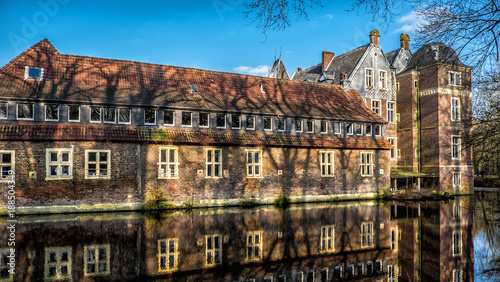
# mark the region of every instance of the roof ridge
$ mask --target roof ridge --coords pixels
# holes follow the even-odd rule
[[[0,72],[1,72],[6,68],[12,64],[16,61],[26,53],[30,50],[31,50],[43,44],[44,43],[49,45],[49,47],[53,48],[55,52],[59,55],[61,55],[59,52],[47,38],[45,38],[30,46],[29,48],[22,52],[17,56],[13,59],[7,63],[7,64],[0,68]]]

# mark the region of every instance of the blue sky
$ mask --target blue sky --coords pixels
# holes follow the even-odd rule
[[[265,35],[249,19],[244,17],[242,0],[127,1],[106,0],[0,0],[0,67],[4,65],[28,48],[42,39],[47,37],[60,53],[144,62],[259,75],[266,75],[276,56],[280,55],[290,75],[299,67],[306,68],[320,62],[322,50],[333,51],[338,55],[367,43],[370,30],[377,28],[381,32],[380,44],[386,53],[399,47],[399,36],[402,31],[412,35],[416,21],[409,6],[394,8],[401,13],[396,22],[386,27],[372,21],[369,15],[359,16],[354,12],[347,12],[350,1],[324,1],[324,8],[316,7],[310,11],[309,20],[302,19],[292,22],[292,26],[281,32],[268,31]]]

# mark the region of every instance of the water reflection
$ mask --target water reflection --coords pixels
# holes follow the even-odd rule
[[[7,272],[6,259],[7,248],[2,249],[1,281],[72,280],[76,281],[113,280],[151,280],[162,279],[177,281],[324,281],[352,279],[368,281],[473,281],[472,214],[469,198],[462,198],[451,202],[392,204],[359,203],[355,204],[293,206],[285,211],[267,207],[251,210],[202,210],[185,213],[179,212],[157,216],[144,216],[138,213],[129,213],[19,217],[16,234],[16,272],[14,277]],[[1,230],[1,242],[7,242],[6,230]],[[2,229],[8,226],[4,218]]]

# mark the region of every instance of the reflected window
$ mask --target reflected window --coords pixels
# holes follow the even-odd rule
[[[34,118],[34,104],[30,103],[18,103],[17,106],[17,119],[22,120],[33,120]]]
[[[192,112],[182,112],[181,115],[181,125],[184,126],[192,126]]]
[[[320,252],[325,253],[329,253],[334,252],[334,225],[328,225],[330,226],[325,226],[321,227],[320,242]]]
[[[219,128],[226,128],[226,115],[224,114],[216,114],[216,127]]]
[[[222,177],[222,150],[220,149],[206,149],[206,177],[209,178],[218,178]]]
[[[0,181],[8,181],[10,176],[9,172],[10,170],[15,171],[15,151],[13,150],[4,150],[0,151]]]
[[[262,150],[248,150],[246,151],[247,155],[247,178],[257,177],[261,177],[262,175]]]
[[[348,279],[354,277],[354,266],[353,264],[349,264],[345,266],[345,278]]]
[[[364,248],[369,247],[373,247],[374,245],[374,237],[373,222],[364,222],[361,224],[360,237],[361,247]]]
[[[101,122],[101,107],[91,106],[90,109],[90,121],[93,122]]]
[[[271,129],[272,131],[272,118],[270,117],[264,117],[263,120],[263,126],[264,130],[270,131]]]
[[[303,124],[301,119],[295,119],[294,124],[294,128],[295,132],[302,132],[303,130]]]
[[[72,256],[72,247],[55,247],[53,248],[45,248],[45,257],[44,278],[47,280],[52,280],[67,279],[71,278]]]
[[[97,276],[110,274],[110,248],[109,244],[104,244],[102,245],[89,245],[84,247],[84,276]]]
[[[373,275],[374,272],[373,263],[372,261],[368,261],[367,263],[366,261],[366,268],[365,266],[366,274],[366,275],[370,276]]]
[[[339,266],[335,266],[334,271],[334,277],[335,279],[339,279],[343,278],[344,274],[343,276],[343,266],[341,265],[337,265]]]
[[[178,248],[178,238],[169,238],[165,239],[158,240],[158,272],[165,272],[177,270],[178,264],[178,255],[179,257]]]
[[[396,282],[397,280],[397,269],[396,265],[389,265],[388,268],[388,282]]]
[[[45,105],[45,120],[50,121],[59,121],[59,105],[55,105],[51,104],[52,105]]]
[[[262,260],[262,231],[254,231],[250,232],[247,232],[246,251],[246,260],[249,261],[258,261]]]
[[[383,271],[383,261],[381,260],[377,260],[375,263],[375,269],[376,273],[379,273]]]
[[[80,120],[80,106],[74,105],[68,105],[68,121],[75,122],[79,122]]]
[[[175,113],[174,111],[164,110],[164,125],[173,126],[175,125]]]
[[[396,228],[391,228],[391,249],[396,250],[398,249],[398,235],[397,237],[398,229]]]
[[[333,177],[334,175],[334,151],[324,151],[320,152],[320,161],[321,175],[324,177]]]
[[[7,256],[11,255],[10,248],[3,248],[1,249],[0,250],[0,281],[13,281],[13,278],[14,274],[8,271],[12,268],[7,264],[10,262],[10,258]]]
[[[255,130],[255,116],[247,116],[246,119],[246,129],[249,130]]]
[[[123,124],[130,124],[131,122],[131,109],[127,108],[119,108],[118,111],[118,123]]]
[[[460,203],[458,199],[456,199],[453,206],[453,214],[455,219],[459,219],[461,216],[461,212]]]
[[[462,252],[462,235],[460,230],[457,230],[453,232],[453,256],[460,256]]]
[[[320,276],[321,274],[320,280],[321,282],[325,282],[330,281],[328,276],[328,268],[323,268],[325,269],[321,269]]]
[[[361,262],[356,265],[356,274],[359,276],[364,276],[366,274],[365,271],[364,263]]]
[[[240,123],[241,119],[240,115],[232,114],[231,117],[231,127],[234,129],[239,129],[241,128],[241,124]]]
[[[110,166],[110,150],[85,150],[85,179],[94,178],[110,178],[111,167]]]
[[[303,282],[304,276],[303,272],[301,270],[299,273],[298,271],[295,275],[295,281],[298,282]]]
[[[210,236],[206,236],[206,256],[205,265],[210,267],[213,266],[218,265],[222,263],[222,236],[218,235],[208,235]]]
[[[462,282],[463,280],[463,273],[462,269],[453,269],[453,282]]]
[[[178,149],[174,147],[160,147],[159,154],[159,178],[167,179],[176,178],[178,177]]]
[[[360,164],[361,176],[373,176],[373,153],[369,152],[361,152],[360,155]]]
[[[73,155],[73,149],[46,149],[46,180],[63,179],[71,179],[73,178],[72,174],[72,170],[73,162],[72,163]]]
[[[309,270],[306,275],[306,281],[309,282],[314,282],[315,280],[315,274],[314,270]]]

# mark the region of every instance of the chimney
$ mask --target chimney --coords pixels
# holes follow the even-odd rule
[[[378,30],[376,29],[375,29],[371,31],[369,35],[370,41],[370,43],[375,45],[379,45],[379,40],[380,34]]]
[[[410,50],[409,43],[410,45],[410,38],[408,34],[402,33],[400,36],[400,47],[406,50]]]
[[[297,69],[298,72],[301,72],[302,70],[301,66],[300,68],[299,66]]]
[[[335,55],[335,53],[327,51],[323,51],[322,54],[322,71],[325,71],[329,64],[331,62]]]

